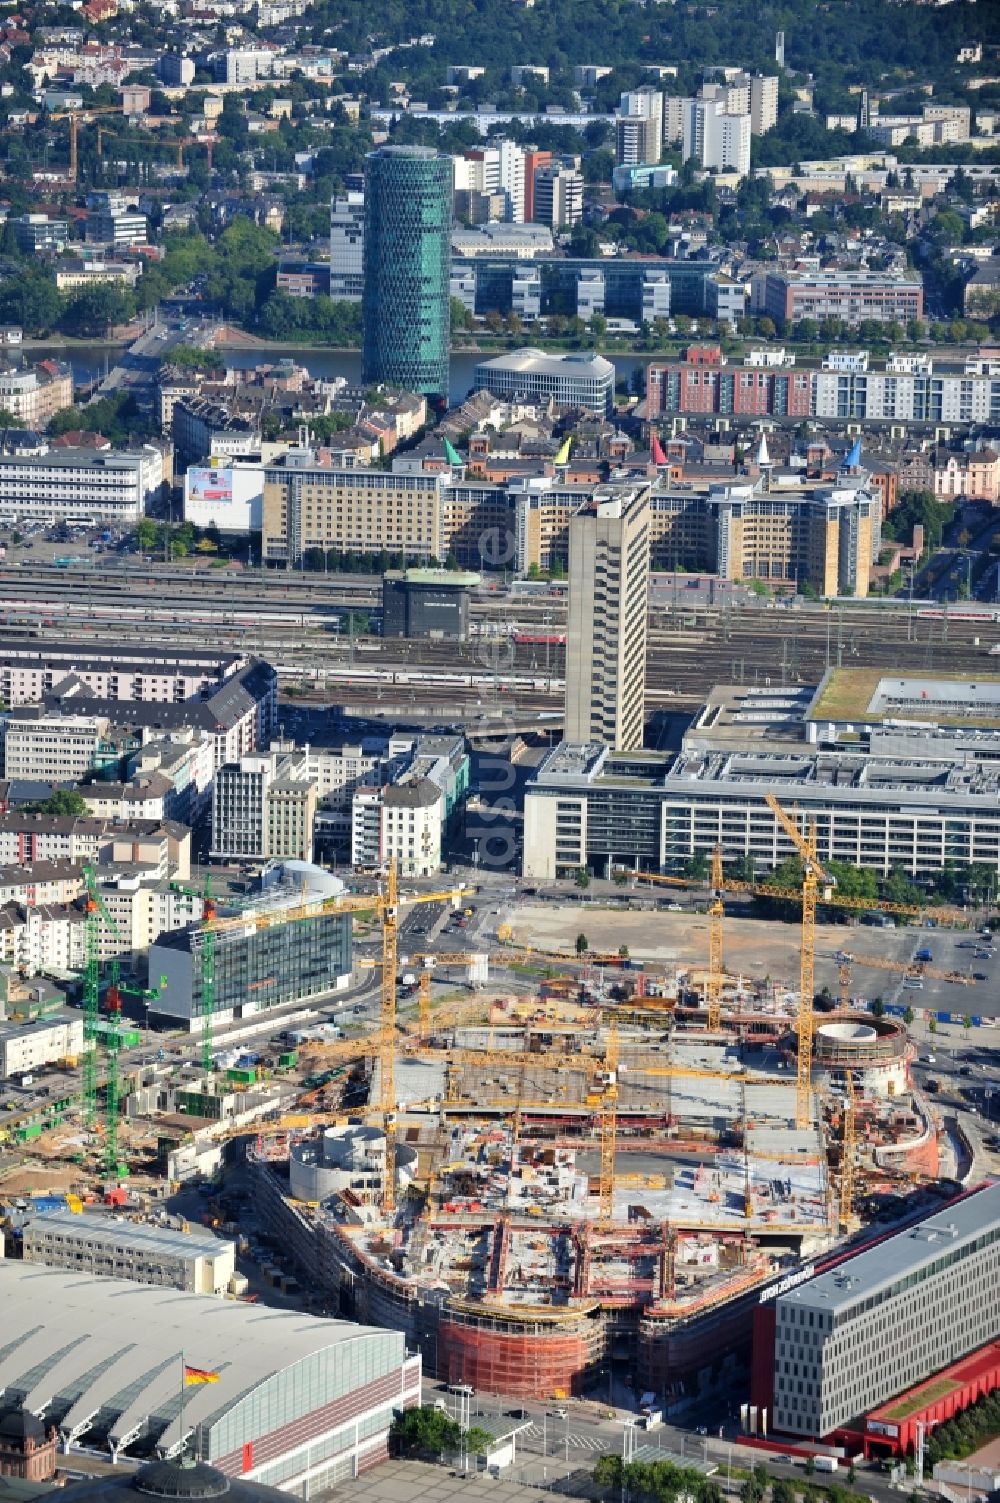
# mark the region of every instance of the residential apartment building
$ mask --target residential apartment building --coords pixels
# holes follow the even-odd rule
[[[9,903],[0,908],[0,963],[15,968],[22,976],[36,976],[42,974],[63,974],[82,970],[86,962],[86,917],[82,906],[52,904],[24,905]]]
[[[70,366],[55,361],[47,360],[35,366],[9,367],[0,368],[0,408],[8,412],[25,428],[43,430],[57,411],[73,406],[73,376]]]
[[[705,170],[733,174],[741,178],[749,175],[750,165],[751,121],[749,113],[729,113],[724,97],[701,97],[685,101],[683,131],[682,158]]]
[[[477,194],[487,199],[499,199],[501,211],[496,217],[513,224],[523,224],[525,220],[526,153],[516,142],[500,141],[487,147],[474,148],[453,159],[455,193]]]
[[[649,486],[641,484],[630,492],[596,489],[592,499],[577,511],[569,522],[569,598],[566,659],[565,716],[566,738],[573,741],[599,741],[623,750],[643,745],[647,603],[650,548]]]
[[[812,414],[814,374],[806,369],[791,369],[783,364],[770,367],[746,364],[741,367],[731,367],[719,346],[690,346],[681,360],[649,363],[646,373],[645,417],[651,422],[673,413],[730,415],[738,417],[770,416],[807,417]]]
[[[333,198],[331,206],[330,235],[329,295],[332,299],[361,303],[364,279],[364,192],[355,190]]]
[[[1000,1274],[1000,1185],[994,1182],[775,1298],[773,1430],[787,1434],[819,1439],[933,1375],[965,1355],[996,1340],[1000,1332],[1000,1309],[994,1296]]]
[[[380,866],[394,858],[401,876],[414,877],[436,875],[448,850],[448,837],[467,793],[470,765],[463,738],[427,736],[413,742],[401,737],[390,740],[389,753],[398,768],[390,781],[374,787],[357,786],[352,799],[351,838],[351,863],[356,866]]]
[[[23,1228],[23,1261],[71,1270],[80,1275],[122,1279],[205,1295],[227,1294],[235,1269],[235,1243],[221,1240],[197,1227],[182,1231],[93,1214],[79,1215],[66,1211],[28,1219]]]
[[[582,220],[584,180],[582,173],[573,168],[551,163],[537,168],[534,178],[534,192],[533,197],[534,219],[555,229],[568,229]]]
[[[98,887],[103,906],[99,927],[99,956],[102,961],[124,958],[135,959],[146,956],[150,946],[164,934],[184,928],[201,920],[205,903],[200,896],[179,890],[176,883],[135,872],[121,872],[101,877]],[[113,927],[106,921],[105,913],[114,921]]]
[[[805,318],[821,321],[826,318],[838,319],[855,328],[863,321],[906,323],[923,317],[923,285],[919,276],[898,277],[865,271],[831,271],[803,273],[767,273],[763,289],[763,311],[781,324],[794,323]]]
[[[308,775],[304,758],[298,753],[279,753],[273,750],[244,756],[238,762],[225,764],[216,771],[212,793],[212,856],[217,859],[256,861],[289,858],[311,861],[317,796],[316,784]]]
[[[42,648],[37,642],[12,639],[0,644],[0,698],[9,708],[43,699],[63,678],[78,678],[95,696],[121,702],[140,701],[177,703],[210,695],[248,663],[244,656],[230,652],[130,644],[126,640],[107,648],[96,642],[46,640]]]
[[[662,154],[663,136],[663,95],[660,90],[649,87],[621,94],[619,107],[615,114],[616,152],[616,166],[634,166],[659,163]]]
[[[0,817],[0,868],[17,865],[32,866],[38,863],[82,863],[102,861],[109,865],[128,863],[148,867],[151,877],[186,879],[190,876],[190,829],[173,821],[132,820],[128,823],[85,816],[61,816],[37,814],[8,813]]]
[[[934,495],[941,500],[953,500],[960,497],[969,500],[984,500],[995,506],[1000,496],[1000,455],[993,448],[985,448],[956,451],[938,451],[934,457]]]
[[[0,520],[9,524],[24,521],[50,522],[61,519],[89,527],[98,521],[127,527],[136,523],[144,513],[147,500],[158,494],[163,477],[161,451],[150,446],[139,452],[118,452],[81,449],[54,449],[44,453],[27,455],[0,453]]]

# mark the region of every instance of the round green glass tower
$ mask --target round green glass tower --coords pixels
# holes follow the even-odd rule
[[[385,382],[428,395],[448,395],[450,307],[449,296],[450,242],[452,219],[453,171],[451,159],[430,148],[415,146],[387,146],[370,153],[366,158],[362,373],[365,383]]]

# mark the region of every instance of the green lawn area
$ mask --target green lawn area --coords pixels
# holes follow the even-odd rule
[[[837,720],[863,717],[881,679],[886,676],[886,670],[881,669],[832,670],[825,688],[812,713],[814,719],[830,718]]]
[[[959,1386],[956,1382],[946,1378],[941,1378],[934,1382],[924,1386],[890,1409],[882,1410],[886,1419],[897,1421],[903,1421],[919,1410],[942,1398]]]

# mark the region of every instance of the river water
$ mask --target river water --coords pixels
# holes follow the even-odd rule
[[[222,351],[228,366],[238,369],[249,369],[258,364],[270,363],[287,356],[307,368],[312,375],[326,377],[341,375],[352,385],[361,384],[361,357],[359,351],[351,351],[267,345],[251,349]],[[25,358],[33,361],[49,358],[66,361],[72,366],[76,383],[82,385],[104,375],[107,368],[114,365],[119,350],[111,347],[82,345],[70,346],[32,347],[25,350]],[[488,357],[481,353],[459,352],[452,356],[450,364],[450,400],[452,404],[460,403],[472,388],[476,363]],[[645,364],[645,358],[627,355],[611,355],[619,380],[630,379],[635,368]]]

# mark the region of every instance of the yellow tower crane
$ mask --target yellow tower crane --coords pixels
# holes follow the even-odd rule
[[[599,1195],[599,1225],[603,1227],[612,1225],[614,1217],[615,1160],[617,1124],[619,1037],[617,1020],[612,1015],[607,1022],[607,1044],[604,1061],[604,1088],[601,1115],[601,1153]]]
[[[797,1068],[796,1125],[799,1129],[808,1128],[811,1118],[811,1066],[813,1041],[815,985],[814,980],[816,909],[820,880],[830,889],[836,884],[819,862],[816,853],[816,821],[810,821],[807,836],[803,835],[772,794],[767,793],[765,802],[801,857],[804,868],[801,898],[802,907],[799,1002],[797,1018]]]
[[[706,992],[709,1031],[718,1032],[721,1026],[721,1010],[723,979],[723,931],[725,912],[722,896],[724,877],[721,845],[713,849],[710,878],[713,897],[708,911],[709,921],[709,965]]]
[[[845,1073],[846,1090],[845,1094],[839,1192],[839,1214],[841,1229],[846,1232],[853,1230],[854,1220],[854,1193],[856,1126],[856,1097],[853,1073],[849,1068]]]

